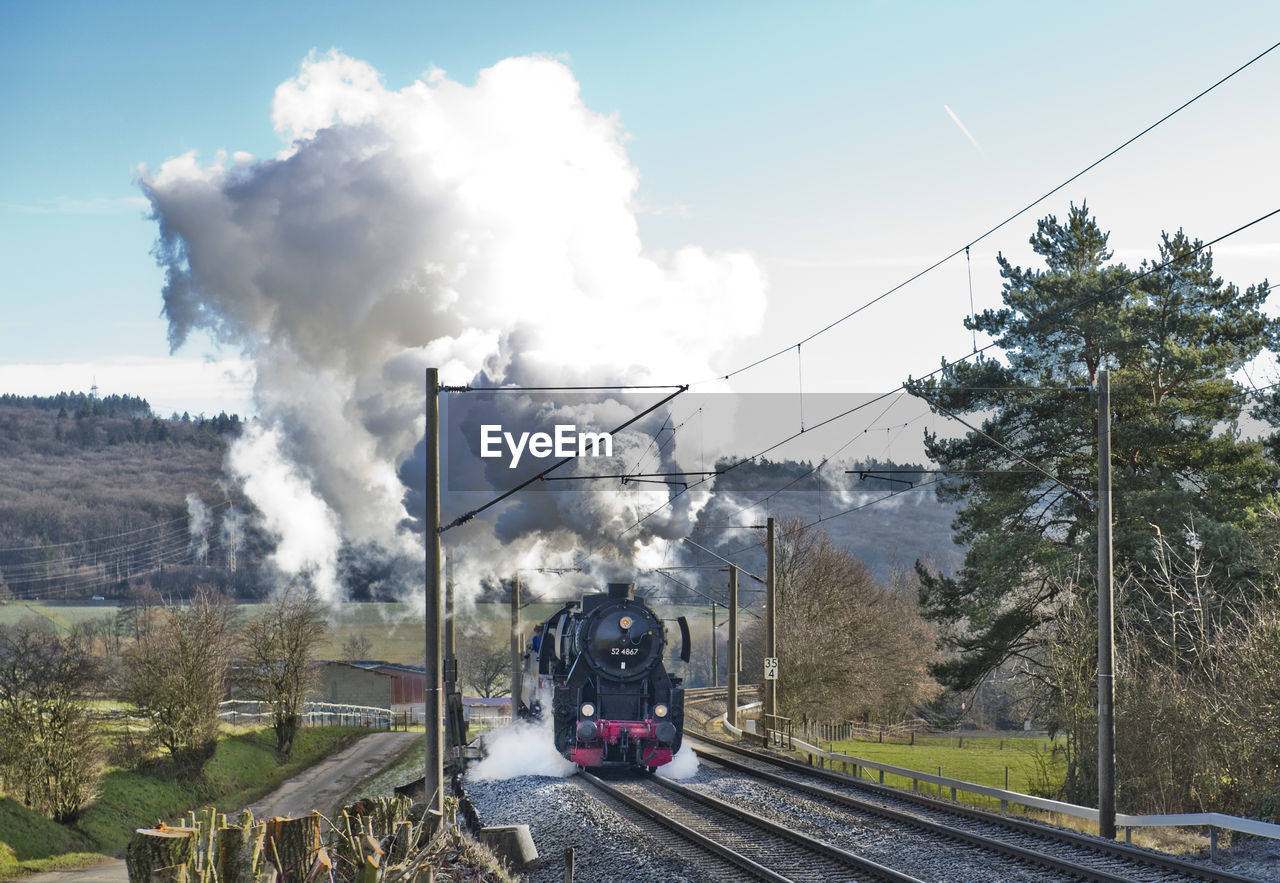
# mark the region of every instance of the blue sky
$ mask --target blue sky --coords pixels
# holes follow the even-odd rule
[[[1280,8],[1271,3],[801,3],[597,4],[433,3],[305,4],[0,2],[0,389],[29,394],[88,388],[145,395],[162,411],[251,410],[246,390],[199,363],[239,356],[197,335],[171,356],[161,300],[163,277],[150,252],[157,235],[136,182],[137,171],[192,150],[207,164],[221,150],[272,156],[284,146],[270,125],[271,96],[311,52],[335,48],[378,69],[388,89],[399,89],[436,67],[463,84],[505,57],[538,54],[562,59],[575,75],[589,109],[619,116],[640,181],[637,200],[643,245],[656,253],[689,244],[751,252],[767,273],[769,304],[763,329],[724,360],[725,372],[793,343],[965,243],[1280,39]],[[977,308],[997,303],[996,250],[1024,261],[1035,219],[1086,197],[1126,262],[1152,254],[1161,229],[1179,228],[1207,240],[1280,206],[1280,180],[1274,161],[1280,139],[1279,49],[1193,107],[972,250]],[[969,350],[966,266],[955,261],[812,344],[805,366],[807,382],[842,391],[881,391]],[[1218,271],[1241,285],[1280,275],[1279,218],[1240,236],[1218,252]],[[757,368],[760,389],[785,389],[797,373],[794,364]]]

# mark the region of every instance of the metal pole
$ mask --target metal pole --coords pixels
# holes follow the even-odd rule
[[[457,661],[455,651],[455,615],[453,569],[452,555],[446,555],[445,564],[444,642],[443,646],[444,660],[445,712],[446,716],[445,737],[445,746],[451,762],[457,761],[460,734],[458,730],[454,708],[457,701],[453,697],[457,690]]]
[[[446,659],[456,659],[455,632],[455,611],[453,565],[452,555],[447,555],[445,561],[446,574],[445,587],[445,614],[444,653]],[[451,688],[457,685],[449,684]]]
[[[716,627],[716,610],[717,604],[713,601],[711,605],[711,620],[712,624],[711,635],[711,654],[713,687],[718,687],[718,655]]]
[[[766,584],[766,640],[765,657],[775,659],[777,654],[776,637],[776,559],[775,536],[775,517],[769,517],[767,521],[767,532],[766,555],[767,561]],[[764,680],[765,690],[765,715],[770,718],[777,714],[776,698],[776,679]]]
[[[727,646],[728,656],[727,663],[728,707],[729,721],[736,729],[738,725],[738,688],[739,666],[737,612],[738,614],[738,568],[732,564],[729,568],[728,605],[729,618]]]
[[[424,711],[425,737],[425,763],[424,786],[428,807],[444,815],[442,722],[443,712],[441,648],[442,643],[441,600],[440,483],[439,456],[439,397],[438,368],[428,368],[426,374],[426,470],[427,496],[425,536],[426,555],[425,574],[425,663],[424,667],[425,705]]]
[[[520,580],[517,572],[514,576],[512,582],[510,607],[511,629],[510,646],[512,678],[511,682],[512,716],[513,722],[518,715],[521,698],[522,652],[522,643],[520,615],[520,599],[521,591]]]
[[[1106,369],[1099,369],[1097,377],[1098,393],[1098,490],[1097,514],[1098,522],[1098,732],[1099,836],[1109,839],[1116,839],[1114,716],[1114,699],[1112,547],[1110,413],[1109,376]]]

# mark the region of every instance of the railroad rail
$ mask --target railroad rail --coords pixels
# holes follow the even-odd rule
[[[869,814],[913,829],[925,835],[945,838],[1076,879],[1095,880],[1198,880],[1247,883],[1248,878],[1130,846],[980,810],[880,785],[708,737],[686,732],[685,738],[697,741],[700,758],[792,794],[865,817]]]
[[[800,879],[890,881],[894,883],[924,883],[920,879],[898,871],[785,826],[763,819],[755,814],[666,779],[654,777],[640,780],[608,781],[588,772],[579,772],[579,777],[601,792],[647,818],[736,870],[735,877],[784,882]]]

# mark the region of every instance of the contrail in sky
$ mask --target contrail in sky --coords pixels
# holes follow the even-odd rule
[[[950,107],[944,104],[944,109],[950,117],[981,155],[985,156],[985,152],[981,146]]]

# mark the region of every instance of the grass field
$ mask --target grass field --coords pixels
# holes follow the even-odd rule
[[[830,743],[830,750],[872,761],[997,788],[1005,788],[1006,769],[1008,774],[1008,790],[1029,794],[1040,794],[1060,784],[1064,773],[1060,765],[1060,755],[1053,755],[1051,739],[1018,736],[994,737],[921,737],[916,738],[914,745],[855,740]],[[913,786],[910,778],[886,774],[885,784],[909,789]],[[980,805],[998,807],[999,800],[966,794],[961,799]],[[937,795],[940,791],[936,785],[920,782],[920,792]],[[942,796],[950,797],[950,789],[943,789]]]

